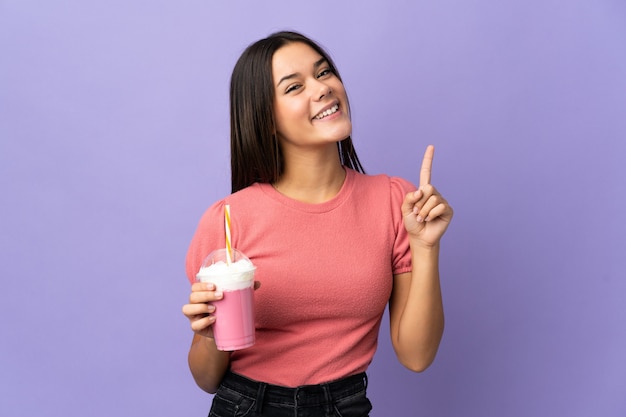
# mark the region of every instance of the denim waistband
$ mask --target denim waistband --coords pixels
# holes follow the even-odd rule
[[[258,410],[264,404],[279,404],[296,407],[304,407],[324,403],[330,403],[367,390],[367,375],[363,373],[356,374],[342,379],[316,385],[305,385],[293,388],[276,385],[255,381],[238,374],[228,371],[222,382],[222,386],[235,391],[248,398],[256,400]]]

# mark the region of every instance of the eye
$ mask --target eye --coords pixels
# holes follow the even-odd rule
[[[329,68],[324,68],[318,73],[317,78],[321,78],[326,76],[332,74],[332,70]]]
[[[293,91],[295,91],[301,88],[301,85],[299,84],[291,84],[286,88],[285,93],[287,94]]]

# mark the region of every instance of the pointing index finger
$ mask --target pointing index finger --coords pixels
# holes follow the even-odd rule
[[[431,179],[432,163],[434,156],[434,145],[429,145],[426,150],[423,159],[420,171],[420,178],[419,185],[422,186],[430,183]]]

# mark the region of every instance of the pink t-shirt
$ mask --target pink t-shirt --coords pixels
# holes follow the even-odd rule
[[[366,370],[375,353],[380,322],[392,289],[393,275],[411,271],[411,262],[408,238],[402,222],[401,204],[406,193],[415,190],[415,186],[402,179],[385,175],[367,176],[347,168],[346,180],[336,197],[322,204],[308,204],[293,200],[279,193],[269,184],[254,184],[217,202],[207,210],[201,219],[188,251],[186,269],[189,280],[193,282],[203,260],[212,250],[224,247],[224,204],[231,204],[231,230],[233,246],[246,254],[257,267],[255,279],[261,282],[261,287],[255,291],[256,343],[253,347],[234,352],[231,357],[231,370],[255,380],[291,387],[330,381]]]

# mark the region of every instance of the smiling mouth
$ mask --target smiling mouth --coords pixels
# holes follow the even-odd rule
[[[319,120],[324,118],[338,111],[340,105],[336,104],[335,105],[328,109],[320,113],[314,117],[314,119]]]

